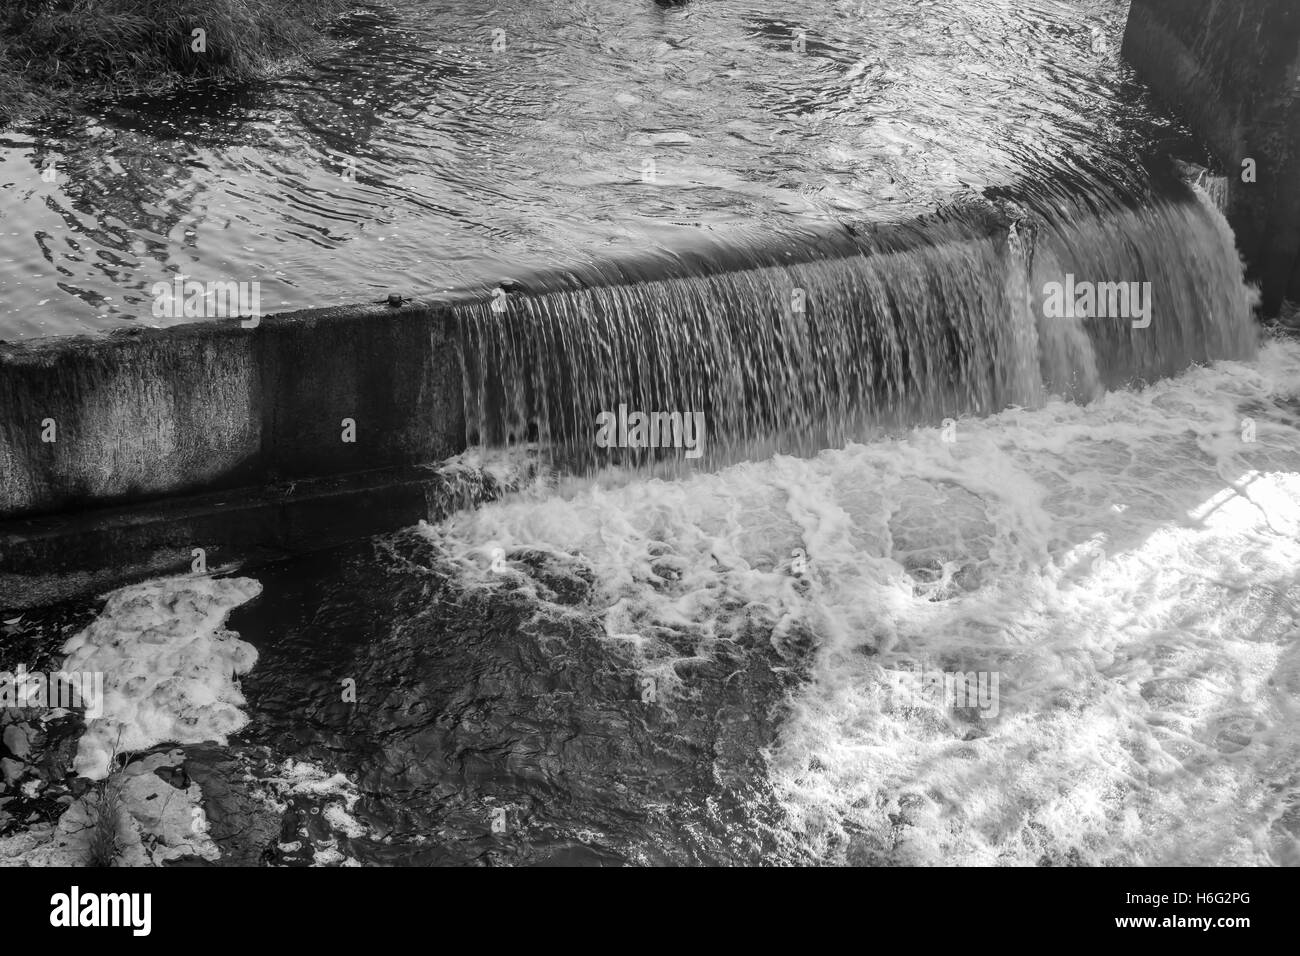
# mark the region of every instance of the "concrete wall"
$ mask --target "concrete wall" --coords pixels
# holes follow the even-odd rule
[[[1132,0],[1123,49],[1125,56],[1162,101],[1187,122],[1227,171],[1230,183],[1228,216],[1252,276],[1262,282],[1265,312],[1275,315],[1284,297],[1300,302],[1300,4],[1293,0]],[[1253,158],[1257,168],[1257,182],[1242,182],[1242,163]]]
[[[443,305],[414,307],[353,307],[268,316],[256,328],[244,329],[238,320],[199,323],[162,330],[132,330],[105,335],[43,340],[0,346],[0,520],[242,486],[260,486],[321,476],[437,461],[463,449],[464,429],[460,363],[450,311]],[[343,441],[343,419],[355,421],[355,442]]]
[[[440,516],[455,507],[492,497],[502,490],[452,469],[429,468],[464,449],[466,435],[461,345],[455,305],[488,300],[493,289],[478,286],[404,307],[366,306],[271,315],[249,330],[237,319],[0,345],[0,609],[31,607],[89,595],[145,576],[190,571],[197,548],[209,570],[237,561],[252,563],[342,543]],[[896,224],[859,229],[819,228],[748,245],[703,243],[664,254],[625,257],[580,271],[540,271],[511,287],[522,295],[835,257],[890,252],[1000,232],[1010,220],[992,204],[975,204]],[[355,422],[355,442],[343,442],[344,418]]]
[[[466,432],[460,334],[454,307],[475,301],[482,312],[489,289],[464,289],[416,305],[350,307],[269,316],[251,330],[234,320],[0,345],[0,608],[27,607],[100,591],[145,575],[188,571],[195,548],[203,551],[207,567],[325,547],[444,514],[457,492],[456,482],[426,468],[463,450]],[[704,244],[667,255],[646,254],[569,272],[546,272],[523,277],[521,295],[847,256],[896,254],[907,250],[1002,237],[1022,211],[1014,200],[968,203],[895,224],[811,230],[746,246]],[[355,422],[355,442],[343,441],[344,418]],[[469,497],[478,500],[496,490],[480,487]]]

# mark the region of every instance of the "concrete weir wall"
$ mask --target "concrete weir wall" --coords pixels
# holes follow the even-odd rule
[[[196,548],[208,566],[326,547],[411,524],[499,494],[491,479],[432,467],[464,449],[467,434],[457,304],[488,301],[496,287],[482,285],[402,307],[375,305],[272,315],[248,329],[237,319],[0,345],[0,609],[34,606],[98,591],[145,576],[190,570]],[[664,254],[623,257],[580,270],[547,270],[515,280],[512,295],[533,296],[591,286],[605,286],[846,256],[885,254],[1005,231],[1010,221],[994,204],[971,204],[898,223],[813,229],[748,245],[706,243]]]
[[[0,607],[21,606],[139,576],[190,567],[192,548],[212,546],[211,561],[236,542],[244,551],[324,544],[356,531],[398,526],[424,516],[424,495],[414,466],[437,462],[462,450],[465,436],[459,351],[449,306],[428,304],[328,309],[269,316],[252,329],[233,319],[174,327],[0,345]]]
[[[1285,297],[1300,302],[1300,3],[1295,0],[1132,0],[1124,41],[1123,54],[1160,99],[1187,122],[1226,170],[1229,184],[1228,217],[1253,277],[1261,282],[1266,314],[1275,315]]]

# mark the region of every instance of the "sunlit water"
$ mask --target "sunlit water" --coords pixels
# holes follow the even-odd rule
[[[1034,408],[1049,394],[1089,401],[1109,389],[1151,381],[1208,360],[1251,357],[1259,334],[1232,231],[1205,194],[1179,185],[1139,206],[1050,218],[1012,202],[1013,222],[981,205],[920,223],[905,237],[875,229],[820,237],[812,255],[796,246],[731,249],[722,268],[707,255],[669,275],[598,284],[456,305],[455,316],[462,332],[467,440],[496,446],[538,440],[554,460],[578,470],[617,464],[666,468],[724,464],[777,451],[807,454],[899,424],[938,423],[963,414],[987,414],[1014,405]],[[597,421],[617,409],[683,412],[693,420],[692,448],[612,448],[597,439]],[[1122,284],[1143,312],[1082,319],[1053,314],[1046,297],[1076,280]]]
[[[102,105],[86,113],[0,132],[0,337],[9,339],[169,321],[152,317],[151,285],[180,273],[201,281],[260,281],[265,311],[378,299],[389,292],[417,295],[483,282],[538,266],[579,265],[629,252],[670,251],[703,238],[731,244],[833,220],[895,220],[1015,182],[1048,198],[1068,194],[1073,181],[1133,181],[1141,148],[1171,130],[1150,109],[1117,53],[1126,5],[1122,0],[900,0],[790,5],[730,0],[662,8],[646,0],[481,4],[393,0],[358,4],[314,63],[261,84]]]
[[[692,698],[691,662],[742,646],[757,654],[811,645],[813,662],[764,758],[795,843],[827,860],[903,864],[1298,864],[1300,852],[1300,345],[1270,345],[1256,364],[1228,363],[1139,391],[1116,392],[1087,407],[1058,402],[887,441],[828,451],[811,460],[781,457],[679,481],[582,482],[483,508],[426,531],[452,554],[468,587],[493,589],[530,568],[513,556],[537,552],[596,578],[588,610],[603,620],[607,640],[632,647],[639,672],[656,679],[665,708]],[[900,690],[890,674],[915,667],[1000,674],[1000,706],[987,716]]]

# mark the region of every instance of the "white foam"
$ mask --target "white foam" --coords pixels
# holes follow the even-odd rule
[[[160,743],[226,742],[227,736],[243,728],[249,720],[241,709],[245,701],[235,679],[251,669],[257,658],[257,650],[223,627],[229,612],[259,594],[262,586],[249,578],[212,579],[201,575],[152,580],[112,592],[97,620],[66,642],[64,670],[104,673],[103,715],[88,721],[73,765],[78,774],[100,780],[108,773],[113,754],[146,749]]]
[[[818,643],[811,681],[799,692],[768,762],[797,838],[826,858],[921,864],[1080,862],[1116,864],[1300,862],[1300,845],[1281,817],[1300,806],[1300,430],[1300,404],[1283,401],[1300,389],[1300,345],[1276,341],[1253,363],[1222,363],[1137,392],[1110,393],[1087,407],[1061,402],[958,423],[956,444],[945,444],[940,430],[921,429],[901,440],[849,446],[806,461],[781,457],[673,482],[628,479],[538,488],[425,530],[447,544],[466,587],[493,588],[508,580],[531,589],[544,613],[566,614],[513,556],[520,549],[543,552],[551,563],[589,566],[597,577],[592,605],[612,637],[637,648],[646,671],[679,683],[673,663],[720,640],[744,641],[756,621],[779,649],[789,637],[811,634]],[[997,672],[1001,677],[999,714],[981,720],[891,692],[890,674],[918,661],[949,670]],[[791,573],[796,548],[808,555],[806,580]],[[1244,416],[1255,419],[1257,442],[1242,442]]]

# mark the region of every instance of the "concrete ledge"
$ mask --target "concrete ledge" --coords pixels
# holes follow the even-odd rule
[[[0,345],[0,521],[369,470],[437,462],[463,450],[466,439],[460,331],[454,317],[456,305],[486,301],[493,290],[486,285],[399,307],[372,305],[268,315],[253,329],[234,319]],[[866,255],[878,255],[989,236],[1005,230],[1011,219],[993,203],[968,203],[898,223],[808,228],[746,244],[700,242],[698,246],[598,262],[580,270],[556,270],[525,276],[515,291],[530,295]],[[354,423],[355,441],[344,440],[344,420]]]
[[[188,571],[199,547],[208,567],[322,548],[445,515],[452,486],[427,469],[465,448],[465,378],[462,351],[473,354],[473,340],[457,319],[499,332],[498,322],[528,317],[528,301],[508,305],[506,317],[490,313],[486,288],[460,290],[406,307],[364,306],[272,315],[250,330],[236,319],[0,346],[0,607],[27,607],[101,591],[145,576]],[[527,276],[509,291],[528,299],[577,289],[859,257],[894,256],[951,244],[992,243],[1001,256],[1012,224],[1029,213],[1010,190],[999,199],[966,203],[896,223],[820,227],[745,244],[710,243]],[[540,349],[530,360],[549,375],[563,369],[564,357]],[[484,405],[505,404],[507,384],[498,380],[483,389]],[[732,309],[712,320],[744,323],[745,311]],[[482,489],[458,500],[470,505],[487,493]],[[355,426],[355,441],[345,441],[344,420]],[[1195,204],[1180,182],[1177,201]]]
[[[429,467],[463,450],[466,436],[461,335],[455,307],[488,300],[493,288],[463,289],[411,305],[334,308],[268,316],[252,329],[235,319],[0,345],[0,608],[24,608],[92,594],[144,577],[190,571],[198,548],[208,568],[324,548],[443,516],[455,503],[472,504],[493,492],[477,485],[459,492]],[[713,243],[596,263],[580,271],[543,270],[511,289],[525,296],[781,264],[895,252],[996,234],[1011,220],[993,204],[975,203],[894,224],[821,227],[748,244]],[[355,426],[355,441],[344,441],[344,420]]]
[[[152,498],[437,461],[463,449],[464,437],[461,372],[450,308],[437,304],[406,307],[349,307],[268,316],[255,328],[243,328],[237,319],[0,346],[0,520],[148,500]],[[344,441],[343,419],[355,422],[355,441]]]

